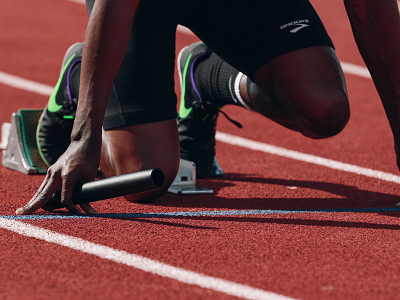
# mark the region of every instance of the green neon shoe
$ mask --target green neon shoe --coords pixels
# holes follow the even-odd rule
[[[56,162],[59,157],[63,154],[70,144],[70,139],[76,111],[78,99],[78,95],[75,95],[71,86],[71,79],[75,76],[80,76],[80,67],[82,56],[83,43],[78,43],[71,46],[67,51],[64,57],[60,77],[55,87],[47,105],[40,118],[37,129],[37,143],[39,151],[45,163],[49,166]]]
[[[219,176],[223,176],[224,172],[219,166],[215,158],[215,137],[217,118],[220,111],[207,99],[202,98],[194,82],[194,70],[196,63],[207,57],[211,54],[211,50],[203,42],[198,42],[182,49],[177,60],[181,86],[181,98],[179,111],[177,120],[180,139],[180,157],[186,160],[193,161],[196,165],[196,175],[199,179],[208,177]]]

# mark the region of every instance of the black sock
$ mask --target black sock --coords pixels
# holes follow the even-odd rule
[[[242,100],[239,93],[239,83],[240,79],[243,74],[231,66],[217,55],[212,52],[210,56],[198,63],[195,72],[195,81],[201,95],[213,104],[220,107],[229,104],[239,105],[243,107]]]

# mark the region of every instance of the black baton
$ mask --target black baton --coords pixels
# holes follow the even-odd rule
[[[165,183],[165,175],[161,169],[156,168],[148,170],[126,174],[107,178],[76,185],[73,192],[72,200],[74,204],[82,204],[116,197],[148,191],[162,188]],[[42,207],[45,211],[53,210],[59,208],[64,207],[61,203],[61,190],[57,190],[47,204]]]

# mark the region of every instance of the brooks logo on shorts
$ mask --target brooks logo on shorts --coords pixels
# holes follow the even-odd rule
[[[289,27],[295,26],[295,28],[291,30],[290,29],[290,33],[296,33],[300,30],[304,28],[309,26],[309,25],[305,23],[309,23],[311,22],[307,19],[302,19],[304,20],[299,20],[288,23],[284,25],[280,26],[281,31],[282,30]]]

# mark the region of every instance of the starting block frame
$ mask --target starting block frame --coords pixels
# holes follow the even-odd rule
[[[40,155],[36,142],[36,130],[39,119],[43,110],[41,109],[20,109],[17,113],[13,113],[11,117],[11,123],[3,123],[0,149],[3,149],[2,154],[2,163],[4,167],[29,175],[38,174],[46,174],[48,167]],[[214,193],[212,189],[205,188],[196,185],[196,167],[194,162],[181,159],[178,173],[168,192],[175,194],[209,194]],[[224,173],[215,159],[213,169],[215,176],[222,176]]]
[[[194,162],[189,161],[181,159],[179,168],[178,173],[174,181],[170,187],[168,191],[174,194],[207,194],[214,193],[212,189],[201,187],[196,185],[196,167]]]
[[[17,113],[13,113],[11,117],[11,123],[4,123],[2,126],[2,140],[1,144],[4,149],[2,152],[2,165],[8,168],[26,174],[45,174],[47,171],[47,166],[41,157],[36,144],[36,129],[42,110],[36,109],[21,109]]]

